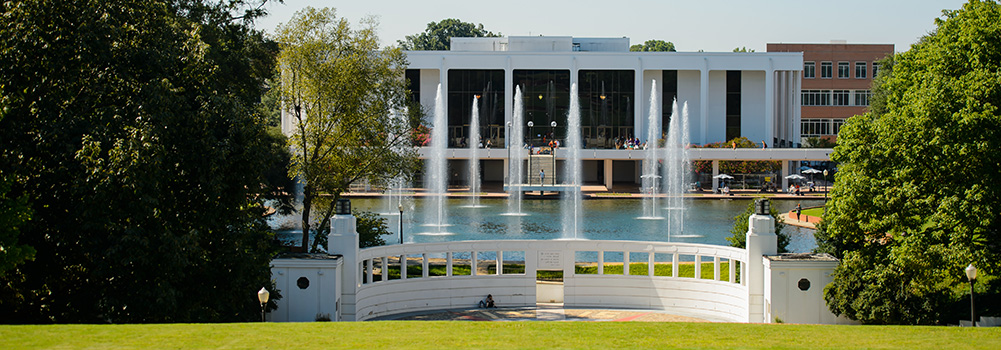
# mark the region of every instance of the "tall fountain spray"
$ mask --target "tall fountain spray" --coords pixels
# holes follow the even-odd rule
[[[382,213],[379,214],[390,220],[391,227],[396,228],[403,227],[399,224],[404,220],[403,213],[412,211],[412,198],[403,194],[403,190],[407,182],[405,177],[401,175],[396,175],[386,183],[386,187],[385,191],[387,196]],[[391,116],[393,123],[402,124],[406,123],[406,117],[409,114],[405,106],[400,110],[394,111]],[[397,154],[404,154],[410,146],[407,142],[401,142],[398,140],[391,150]],[[405,135],[390,135],[386,136],[391,140],[402,136],[406,139]],[[393,222],[391,217],[396,217],[397,222]]]
[[[441,234],[445,232],[444,228],[447,224],[446,220],[447,216],[445,202],[445,197],[447,190],[447,165],[445,155],[447,144],[447,121],[442,93],[442,88],[439,84],[437,89],[431,135],[430,152],[428,156],[425,180],[425,186],[428,190],[427,201],[429,210],[424,211],[426,216],[424,225],[432,228],[429,234]]]
[[[480,138],[480,130],[479,121],[480,117],[479,104],[479,98],[474,95],[471,116],[469,143],[470,156],[469,163],[469,186],[471,194],[471,201],[469,207],[474,208],[480,208],[479,200],[480,184],[480,169],[479,165],[480,161],[479,154],[479,150],[482,145]]]
[[[660,118],[661,119],[659,94],[657,88],[656,79],[651,84],[650,106],[648,118],[645,157],[643,165],[642,184],[642,190],[645,195],[643,202],[643,216],[639,219],[654,220],[661,220],[660,212],[658,204],[658,198],[660,195],[661,176],[659,174],[659,164],[660,152],[659,141],[661,134]]]
[[[582,198],[581,191],[582,180],[581,151],[582,144],[581,131],[580,106],[577,83],[571,85],[570,98],[570,108],[567,120],[567,130],[565,143],[566,147],[561,151],[565,156],[564,183],[571,186],[561,193],[564,197],[562,201],[562,222],[564,239],[577,239],[582,238],[581,229]]]
[[[528,215],[522,212],[522,193],[519,186],[523,183],[523,164],[524,154],[522,148],[524,133],[523,116],[524,110],[522,92],[520,86],[515,89],[514,106],[513,113],[509,133],[506,137],[509,157],[508,161],[509,171],[507,178],[508,190],[509,197],[508,202],[509,210],[503,215]]]
[[[686,102],[681,113],[679,113],[678,104],[675,99],[672,109],[672,115],[669,125],[668,135],[665,146],[665,153],[664,164],[666,172],[665,180],[666,210],[668,241],[672,237],[685,237],[684,230],[684,219],[686,203],[684,197],[687,190],[686,184],[690,170],[690,161],[687,150],[689,143],[688,107]]]

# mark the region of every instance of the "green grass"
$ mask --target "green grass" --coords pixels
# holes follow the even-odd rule
[[[654,263],[654,276],[672,276],[673,266],[669,263]],[[695,267],[693,263],[680,263],[678,277],[695,278]],[[648,274],[648,263],[630,263],[630,275],[640,275],[644,276]],[[603,272],[607,275],[623,275],[623,267],[621,263],[606,263]],[[503,264],[504,274],[525,274],[525,268],[523,264]],[[446,276],[446,265],[428,265],[429,277]],[[577,265],[574,273],[581,275],[597,275],[597,265],[583,266]],[[407,278],[421,278],[423,274],[423,269],[421,265],[407,265]],[[714,279],[713,263],[702,262],[701,279]],[[469,276],[471,269],[469,265],[457,264],[453,266],[453,276]],[[720,262],[720,280],[729,281],[729,262]],[[392,264],[388,268],[389,280],[400,279],[400,266]],[[538,271],[538,277],[545,278],[562,277],[562,271]],[[496,265],[491,263],[486,267],[488,275],[496,274]],[[381,281],[380,273],[374,274],[374,280]],[[362,278],[367,282],[367,275]]]
[[[824,207],[819,207],[821,208],[816,208],[804,209],[802,212],[803,215],[806,215],[816,217],[822,217],[823,215]]]
[[[205,324],[0,326],[0,338],[5,349],[32,349],[45,348],[74,349],[199,349],[203,348],[272,349],[299,348],[404,349],[535,348],[565,348],[588,349],[630,348],[775,349],[996,349],[1001,348],[1001,328],[922,327],[914,326],[841,326],[702,323],[590,322],[468,322],[446,321],[377,321],[379,322]]]
[[[654,263],[654,276],[672,276],[673,270],[673,266],[669,263]],[[679,266],[678,277],[694,278],[695,274],[695,267],[694,263],[681,263]],[[630,275],[639,275],[646,276],[648,273],[648,263],[630,263],[629,267],[630,271]],[[623,267],[621,263],[617,264],[610,264],[606,263],[604,269],[603,273],[607,275],[623,275]],[[700,279],[714,279],[713,263],[702,263]],[[575,266],[575,273],[584,275],[591,274],[597,274],[597,266]],[[724,281],[729,281],[729,263],[724,263],[720,262],[720,279]]]

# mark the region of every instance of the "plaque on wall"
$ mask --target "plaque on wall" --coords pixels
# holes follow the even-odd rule
[[[562,251],[538,251],[538,269],[562,269]]]

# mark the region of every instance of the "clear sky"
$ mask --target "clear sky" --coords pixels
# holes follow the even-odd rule
[[[586,0],[566,1],[544,0],[468,1],[370,0],[337,1],[333,0],[285,0],[285,4],[268,4],[271,15],[257,22],[257,27],[270,33],[281,23],[287,22],[295,12],[307,6],[336,8],[338,15],[354,23],[366,16],[376,16],[379,20],[379,35],[383,45],[394,44],[406,36],[424,31],[428,23],[454,17],[465,22],[482,23],[487,30],[505,35],[543,35],[589,37],[629,37],[634,45],[653,38],[673,42],[679,51],[730,51],[738,46],[765,52],[767,43],[826,43],[832,40],[845,40],[849,43],[894,44],[897,52],[905,51],[920,37],[934,28],[934,19],[940,16],[943,9],[959,9],[965,1],[953,0],[853,0],[827,1],[801,0],[697,0],[679,1],[630,0],[604,1]]]

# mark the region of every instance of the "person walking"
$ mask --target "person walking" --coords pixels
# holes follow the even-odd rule
[[[544,184],[544,180],[545,176],[544,169],[540,169],[540,185],[543,184]]]
[[[797,203],[795,210],[797,216],[797,220],[800,220],[801,218],[801,214],[802,210],[801,203]]]

